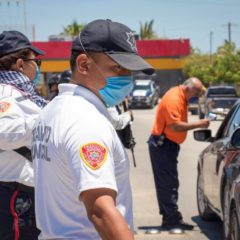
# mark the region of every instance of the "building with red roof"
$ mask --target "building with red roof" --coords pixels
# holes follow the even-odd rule
[[[156,69],[156,73],[153,79],[159,83],[163,94],[170,87],[178,84],[183,81],[183,77],[182,70],[184,63],[185,59],[190,53],[190,43],[189,39],[178,39],[174,40],[162,39],[156,40],[137,40],[137,46],[139,55],[141,56],[150,64]],[[71,42],[67,41],[51,42],[33,42],[33,45],[40,49],[44,50],[46,54],[43,59],[41,71],[44,75],[45,83],[51,77],[53,73],[59,73],[65,70],[70,68],[69,60],[70,56],[71,48]]]

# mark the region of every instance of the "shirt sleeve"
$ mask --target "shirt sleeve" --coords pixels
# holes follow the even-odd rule
[[[178,101],[174,100],[170,101],[169,100],[166,104],[165,110],[166,112],[166,119],[167,125],[169,125],[180,122],[181,120],[181,107]]]
[[[131,121],[131,117],[129,113],[130,112],[125,112],[121,114],[119,114],[116,108],[117,107],[110,107],[109,106],[108,111],[110,118],[110,120],[113,126],[116,130],[120,130],[125,128],[130,122]]]
[[[114,156],[113,133],[114,129],[111,130],[110,125],[108,126],[106,119],[104,123],[99,120],[96,125],[96,121],[88,121],[84,123],[82,119],[81,121],[77,121],[68,129],[67,134],[65,138],[65,142],[66,158],[71,172],[73,177],[76,189],[80,195],[82,191],[99,188],[108,188],[113,190],[117,192],[117,186],[115,176],[114,160]]]
[[[17,101],[13,98],[0,99],[0,148],[3,150],[11,150],[16,149],[23,146],[30,146],[31,134],[34,124],[39,115],[38,111],[29,115],[25,114],[23,110],[19,106]]]

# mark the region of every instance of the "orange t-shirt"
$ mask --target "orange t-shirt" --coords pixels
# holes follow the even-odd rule
[[[176,143],[180,144],[186,139],[187,133],[188,132],[179,132],[173,131],[170,127],[171,124],[179,122],[187,122],[188,105],[187,104],[188,102],[185,96],[183,91],[183,87],[181,85],[172,88],[168,91],[166,93],[163,97],[159,105],[158,105],[155,117],[154,126],[152,132],[153,135],[159,135],[163,133],[164,133],[167,138],[172,141]]]

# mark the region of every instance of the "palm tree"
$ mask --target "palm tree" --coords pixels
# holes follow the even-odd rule
[[[143,25],[140,21],[140,37],[142,40],[147,39],[153,39],[158,38],[158,37],[153,30],[153,25],[154,21],[153,19],[149,22],[145,22]]]
[[[70,36],[73,38],[79,34],[82,30],[84,28],[84,24],[78,24],[78,23],[75,19],[72,24],[70,24],[65,27],[63,27],[63,32],[62,34]]]

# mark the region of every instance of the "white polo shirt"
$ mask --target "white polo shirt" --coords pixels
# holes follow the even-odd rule
[[[20,154],[12,150],[25,146],[30,148],[30,144],[31,134],[34,124],[41,110],[36,104],[27,98],[26,98],[24,93],[12,86],[3,84],[0,84],[0,181],[9,182],[18,182],[28,186],[33,186],[34,183],[33,178],[33,172],[32,163]]]
[[[78,240],[82,239],[87,240],[100,239],[92,223],[88,220],[84,204],[79,199],[80,193],[88,189],[103,188],[114,189],[117,193],[117,207],[124,217],[130,228],[133,229],[132,214],[132,203],[131,190],[129,180],[129,161],[126,153],[112,125],[107,118],[108,116],[107,109],[97,96],[86,88],[72,84],[61,84],[59,87],[59,95],[51,102],[47,105],[40,115],[40,119],[33,131],[33,135],[32,152],[34,160],[36,215],[37,225],[41,232],[39,239],[65,239]]]

